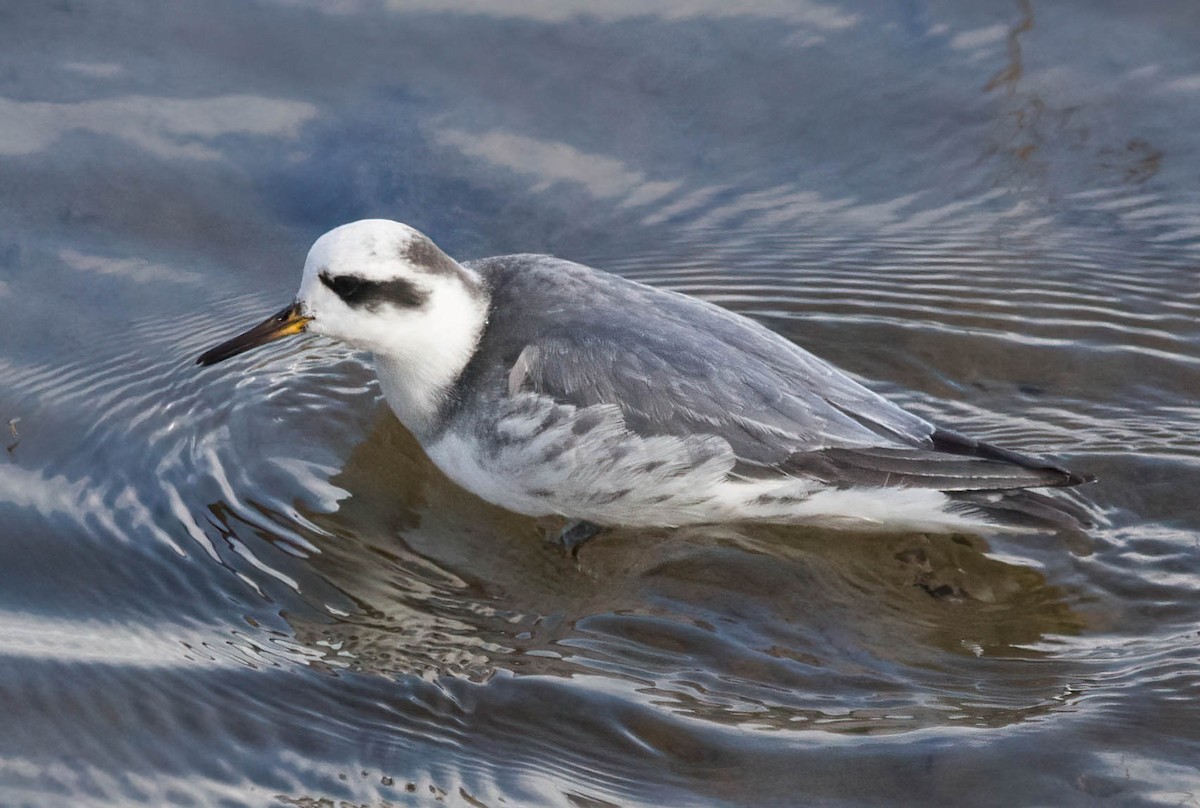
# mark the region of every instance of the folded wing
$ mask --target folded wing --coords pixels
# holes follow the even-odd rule
[[[509,392],[531,391],[582,407],[606,404],[619,406],[629,429],[643,436],[713,434],[727,440],[736,455],[735,475],[760,478],[781,475],[809,476],[833,485],[905,486],[964,492],[1075,485],[1086,479],[1042,460],[999,448],[937,427],[883,399],[827,363],[759,325],[690,298],[655,291],[660,315],[651,332],[630,321],[589,329],[575,327],[541,335],[522,350],[508,377]]]

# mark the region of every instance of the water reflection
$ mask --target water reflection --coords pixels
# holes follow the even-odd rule
[[[600,673],[628,681],[654,705],[707,720],[763,728],[883,733],[947,723],[1001,724],[1021,721],[1060,703],[1073,666],[1053,657],[1054,643],[1085,628],[1086,620],[1074,607],[1082,595],[1052,583],[1036,568],[995,557],[982,537],[930,535],[855,535],[782,527],[726,526],[657,531],[612,531],[587,545],[574,562],[545,539],[553,525],[509,514],[471,496],[442,476],[388,411],[383,410],[331,483],[351,494],[331,513],[303,513],[317,527],[310,567],[355,604],[346,614],[328,612],[319,620],[288,619],[299,640],[346,669],[385,675],[463,676],[482,682],[497,670],[566,677]]]
[[[71,103],[57,103],[0,98],[0,156],[10,157],[30,155],[51,149],[59,138],[76,131],[84,131],[121,140],[160,159],[216,160],[223,158],[222,151],[207,143],[229,135],[288,137],[297,135],[300,126],[316,117],[317,107],[307,103],[252,96],[227,96],[204,99],[183,99],[129,96],[119,98]]]
[[[617,0],[599,5],[580,0],[558,2],[542,0],[503,0],[488,2],[477,0],[455,0],[451,3],[432,0],[389,0],[383,4],[390,12],[409,15],[435,12],[466,15],[484,15],[507,19],[530,19],[542,22],[567,22],[583,17],[610,22],[631,19],[655,18],[669,21],[702,18],[718,19],[728,17],[775,20],[822,30],[835,31],[851,28],[860,21],[859,15],[841,10],[836,3],[816,2],[812,0],[770,0],[753,4],[730,4],[712,0],[679,0],[651,8],[632,0]],[[304,0],[276,0],[287,5],[309,6],[330,13],[349,13],[374,9],[378,4],[353,0],[342,0],[333,4]]]

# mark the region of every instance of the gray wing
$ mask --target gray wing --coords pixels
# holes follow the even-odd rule
[[[752,321],[702,301],[607,277],[603,294],[592,295],[602,317],[584,316],[543,331],[523,346],[507,377],[509,395],[528,390],[579,407],[607,404],[620,407],[628,428],[641,436],[711,434],[728,441],[737,459],[734,473],[751,477],[803,475],[834,484],[906,485],[951,491],[996,490],[1077,483],[1084,480],[1055,466],[943,430],[883,399],[830,365]]]

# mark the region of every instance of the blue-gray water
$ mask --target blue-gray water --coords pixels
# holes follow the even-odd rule
[[[1200,56],[1200,6],[1177,2],[888,2],[668,0],[649,13],[641,3],[312,0],[201,3],[10,0],[0,8],[0,428],[0,804],[7,805],[683,805],[1174,805],[1200,801]],[[290,301],[310,241],[335,224],[373,215],[410,222],[459,257],[546,251],[714,300],[757,318],[923,414],[994,442],[1053,455],[1101,478],[1085,494],[1108,521],[1082,542],[1037,536],[871,536],[742,527],[612,533],[585,547],[577,564],[545,544],[543,526],[481,503],[442,479],[386,410],[364,358],[316,339],[294,340],[202,372],[191,364],[197,352]]]

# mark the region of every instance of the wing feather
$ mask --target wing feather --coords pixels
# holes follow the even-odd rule
[[[940,428],[882,398],[834,367],[754,321],[695,298],[646,286],[558,259],[518,256],[490,265],[495,294],[510,297],[514,305],[495,305],[497,317],[545,302],[535,326],[531,320],[505,322],[496,350],[508,351],[506,387],[510,396],[529,391],[578,407],[616,405],[631,431],[643,436],[716,435],[729,443],[736,459],[733,474],[756,477],[807,475],[835,485],[863,484],[930,488],[948,491],[981,491],[1075,484],[1085,480],[1043,460],[995,447]],[[577,310],[561,307],[565,299],[582,301]]]

